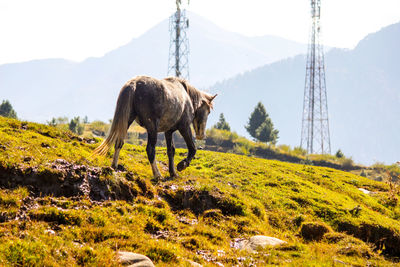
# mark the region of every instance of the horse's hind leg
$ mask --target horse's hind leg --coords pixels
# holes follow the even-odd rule
[[[115,146],[115,151],[113,157],[113,161],[111,166],[113,169],[117,169],[118,165],[119,154],[124,144],[124,140],[122,139],[120,139],[116,141]],[[132,114],[129,119],[128,124],[128,130],[130,126],[134,120],[136,116]]]
[[[161,174],[158,168],[156,163],[155,156],[156,151],[155,149],[157,141],[157,131],[155,130],[149,130],[148,128],[148,140],[146,149],[149,161],[151,165],[154,178],[157,179],[162,178]]]
[[[111,167],[116,170],[118,165],[117,165],[119,157],[119,155],[120,151],[124,144],[124,140],[117,140],[115,144],[115,151],[113,157],[113,161]]]

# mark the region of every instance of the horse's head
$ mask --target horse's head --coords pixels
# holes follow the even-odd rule
[[[196,135],[196,139],[201,140],[205,138],[205,132],[207,120],[211,110],[213,107],[213,102],[212,102],[217,95],[217,94],[213,96],[207,94],[203,94],[202,102],[200,107],[195,111],[195,117],[194,115],[193,125]]]

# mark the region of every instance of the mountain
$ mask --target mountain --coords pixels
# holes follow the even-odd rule
[[[0,90],[2,99],[9,99],[18,113],[19,117],[24,119],[43,122],[55,116],[67,116],[88,115],[90,119],[99,119],[106,120],[112,117],[117,95],[123,84],[129,79],[137,75],[148,75],[161,78],[166,76],[168,67],[168,57],[169,41],[168,20],[164,20],[146,33],[123,46],[110,52],[99,58],[90,58],[80,63],[59,59],[36,60],[22,63],[8,64],[0,66]],[[273,36],[253,37],[247,37],[223,30],[210,22],[193,13],[188,13],[190,24],[188,35],[190,44],[190,72],[191,82],[198,88],[208,87],[216,82],[262,65],[304,52],[306,49],[305,45]]]
[[[367,36],[352,50],[333,49],[326,54],[326,74],[332,153],[339,149],[359,162],[366,163],[381,161],[392,163],[400,160],[400,77],[399,73],[400,51],[400,22]],[[215,122],[222,111],[232,128],[241,134],[247,135],[244,126],[247,122],[248,118],[258,101],[262,101],[280,133],[279,143],[288,144],[298,147],[300,140],[301,122],[306,59],[304,54],[261,67],[216,84],[212,86],[212,91],[219,93],[215,106],[215,111],[210,119],[211,124]]]

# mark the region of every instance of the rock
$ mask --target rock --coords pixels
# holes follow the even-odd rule
[[[246,243],[249,241],[244,238],[235,238],[232,242],[231,240],[230,247],[233,248],[238,249],[242,249]]]
[[[261,247],[263,248],[267,246],[275,246],[280,245],[286,243],[286,241],[281,240],[277,238],[273,237],[258,235],[250,238],[249,243],[248,245],[254,250],[258,248],[256,247]]]
[[[189,225],[194,225],[198,223],[198,220],[196,219],[191,219],[184,217],[178,217],[180,216],[177,217],[179,222]]]
[[[118,256],[120,260],[120,262],[123,266],[136,267],[154,267],[154,265],[150,259],[146,256],[139,254],[131,252],[123,251],[118,251]]]
[[[235,239],[233,246],[231,243],[231,247],[237,248],[238,249],[242,249],[252,251],[256,250],[258,248],[264,248],[268,246],[276,246],[287,243],[287,242],[274,237],[265,236],[261,235],[257,235],[252,237],[248,240],[244,239]]]
[[[371,191],[368,190],[363,188],[358,188],[358,190],[359,190],[365,194],[369,194],[367,195],[371,194]]]
[[[46,148],[50,148],[50,145],[46,143],[42,142],[41,145],[41,147]]]
[[[55,235],[56,233],[54,230],[48,229],[44,231],[46,233],[50,235]]]
[[[189,260],[186,261],[190,264],[190,266],[197,267],[201,267],[204,266],[196,262]]]
[[[337,264],[348,265],[346,263],[340,260],[336,259],[333,260],[335,264]]]
[[[224,250],[218,250],[217,249],[218,257],[224,257],[226,254]]]
[[[311,241],[320,241],[323,237],[325,233],[332,232],[332,231],[329,227],[322,223],[316,222],[309,222],[307,223],[303,223],[301,227],[300,232],[301,236],[306,240]]]

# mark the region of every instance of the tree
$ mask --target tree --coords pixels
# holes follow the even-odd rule
[[[71,120],[69,124],[69,129],[73,132],[80,135],[83,133],[84,127],[81,125],[80,118],[79,116],[72,119]]]
[[[8,117],[9,118],[13,118],[17,119],[17,115],[15,111],[12,106],[8,100],[3,100],[2,104],[0,106],[0,116]]]
[[[268,117],[266,121],[265,121],[258,127],[256,131],[257,139],[258,140],[266,143],[271,142],[272,144],[276,144],[278,136],[279,131],[273,128],[273,124],[269,117]]]
[[[218,123],[215,124],[214,128],[222,130],[225,130],[230,131],[230,127],[228,123],[227,123],[223,114],[222,112],[220,115],[220,117]]]
[[[248,124],[245,127],[246,129],[253,138],[258,139],[257,136],[256,130],[260,127],[262,123],[266,120],[267,116],[266,110],[264,106],[261,102],[259,102],[252,113],[251,113]]]
[[[274,129],[274,125],[271,120],[263,104],[259,102],[250,116],[249,121],[245,127],[246,129],[253,138],[259,141],[267,143],[270,142],[275,145],[278,138],[279,130]]]
[[[271,120],[267,113],[265,108],[261,102],[259,102],[250,116],[248,124],[245,127],[246,129],[253,138],[259,141],[263,142],[275,144],[278,138],[279,131],[275,129]]]

